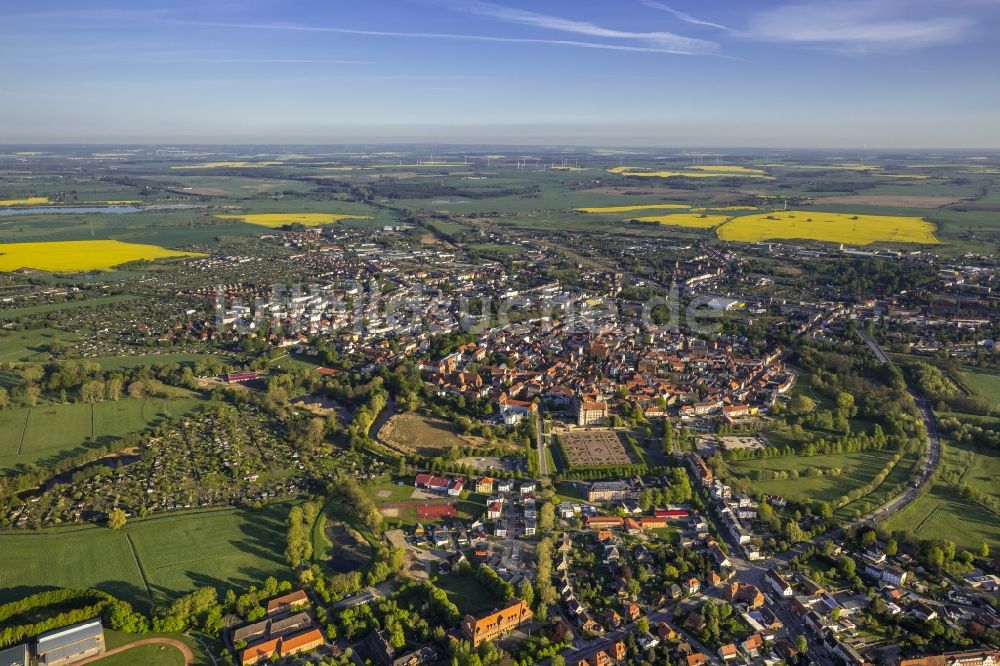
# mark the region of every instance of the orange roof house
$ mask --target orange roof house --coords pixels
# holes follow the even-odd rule
[[[324,638],[322,633],[317,629],[313,629],[306,632],[281,639],[280,651],[279,653],[281,657],[286,657],[310,651],[318,647],[324,643]]]
[[[466,616],[461,623],[462,630],[465,635],[472,643],[473,647],[477,647],[484,642],[494,640],[509,633],[514,629],[531,619],[533,614],[528,605],[522,599],[513,599],[504,608],[475,617],[471,615]]]
[[[240,656],[242,666],[249,666],[270,658],[273,654],[277,653],[281,639],[274,638],[244,649]]]
[[[274,598],[268,601],[266,609],[267,614],[272,615],[297,610],[309,605],[309,599],[303,590],[298,590],[288,594]]]

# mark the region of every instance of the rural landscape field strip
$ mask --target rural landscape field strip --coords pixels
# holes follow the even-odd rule
[[[124,242],[115,240],[79,240],[24,243],[0,243],[0,271],[13,271],[24,267],[56,272],[64,271],[109,270],[115,266],[134,261],[199,256],[197,253],[169,250],[158,246]]]
[[[831,213],[819,211],[791,210],[740,216],[717,228],[717,235],[721,240],[747,242],[782,239],[802,239],[854,245],[867,245],[878,242],[892,242],[926,244],[939,244],[933,224],[917,217]]]

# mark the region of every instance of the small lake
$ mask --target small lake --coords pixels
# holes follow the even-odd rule
[[[141,460],[141,455],[118,453],[120,454],[111,454],[65,471],[53,476],[38,487],[21,492],[17,496],[22,500],[28,500],[41,495],[45,491],[52,490],[56,485],[71,483],[74,475],[79,472],[98,466],[106,467],[112,470],[133,464]]]
[[[203,206],[188,204],[160,204],[145,206],[123,205],[93,206],[78,206],[74,207],[58,206],[47,206],[0,209],[0,217],[34,214],[128,214],[146,211],[202,208]]]

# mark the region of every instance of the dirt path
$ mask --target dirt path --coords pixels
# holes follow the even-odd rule
[[[154,638],[141,639],[107,651],[99,655],[75,662],[75,666],[80,666],[97,661],[105,657],[119,653],[137,647],[144,645],[155,644],[167,645],[177,649],[182,653],[186,666],[192,666],[194,663],[194,654],[188,645],[178,640],[167,638],[158,637]]]

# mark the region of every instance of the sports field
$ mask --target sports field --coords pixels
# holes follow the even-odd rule
[[[80,240],[22,243],[0,243],[0,271],[12,271],[22,268],[27,268],[55,272],[70,272],[90,270],[109,270],[115,266],[134,261],[195,256],[204,256],[198,253],[169,250],[158,246],[109,240]]]
[[[147,666],[182,666],[186,663],[183,654],[176,648],[168,645],[154,644],[136,646],[92,662],[96,666],[134,666],[138,665]]]
[[[334,223],[344,220],[358,220],[369,219],[365,216],[349,214],[325,213],[252,213],[237,215],[217,215],[218,219],[239,220],[251,224],[272,228],[276,228],[292,224],[301,224],[308,227],[317,226]]]
[[[189,393],[189,397],[170,399],[149,398],[145,399],[124,399],[117,402],[109,401],[93,404],[79,403],[44,405],[32,408],[25,407],[0,411],[0,474],[20,465],[41,464],[54,461],[91,442],[105,444],[128,433],[142,431],[169,416],[180,416],[189,413],[204,401]]]
[[[12,600],[41,589],[53,587],[95,587],[127,600],[147,611],[151,602],[160,603],[204,585],[214,585],[224,590],[228,586],[244,588],[252,584],[258,585],[270,575],[289,580],[293,576],[284,561],[285,521],[291,503],[270,504],[260,511],[227,508],[171,514],[131,522],[119,532],[95,525],[38,532],[0,532],[0,601]]]
[[[854,245],[867,245],[879,242],[937,244],[934,225],[919,217],[833,213],[814,211],[791,210],[736,217],[716,230],[720,240],[744,242],[754,242],[778,239],[802,239]]]
[[[834,502],[854,489],[866,485],[880,472],[892,457],[892,452],[870,450],[854,453],[808,456],[786,456],[756,460],[744,460],[729,462],[729,468],[733,474],[751,477],[755,489],[765,493],[781,496],[794,501],[805,501],[814,500]],[[799,478],[757,481],[754,472],[758,470],[785,472],[798,469]],[[810,467],[823,469],[838,468],[842,470],[841,475],[807,476],[806,471]]]

